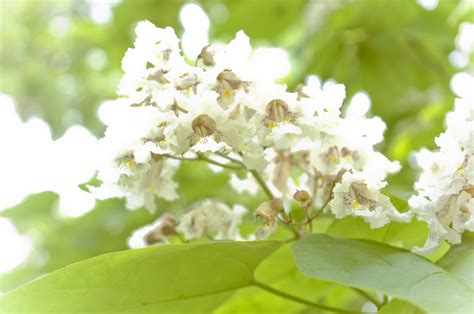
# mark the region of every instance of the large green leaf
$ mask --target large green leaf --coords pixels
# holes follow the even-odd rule
[[[379,312],[377,313],[384,314],[389,314],[393,313],[400,314],[400,313],[407,314],[423,314],[424,312],[410,303],[402,301],[398,299],[395,299],[390,302],[381,308]]]
[[[255,272],[255,276],[256,280],[269,285],[279,290],[295,296],[321,304],[329,306],[348,308],[360,308],[364,301],[352,289],[332,283],[314,280],[306,276],[297,269],[291,253],[290,244],[286,244],[259,265]],[[215,314],[233,314],[246,313],[244,314],[259,313],[300,313],[309,309],[307,305],[295,302],[270,293],[257,287],[249,287],[240,290],[234,294],[227,300],[216,310]]]
[[[474,238],[473,240],[474,235],[471,234],[471,238],[469,240],[466,236],[462,244],[453,247],[438,263],[439,266],[448,271],[456,277],[463,281],[472,288],[474,289]]]
[[[411,253],[407,251],[375,242],[360,240],[338,239],[322,234],[313,234],[293,244],[293,251],[298,268],[307,275],[316,279],[325,280],[363,289],[382,292],[413,303],[430,312],[448,312],[452,313],[471,312],[473,308],[474,292],[471,288],[443,269],[420,256]]]
[[[343,219],[335,219],[328,228],[326,233],[331,236],[342,238],[358,239],[371,240],[388,244],[397,247],[410,250],[416,246],[421,247],[425,242],[429,232],[426,223],[414,219],[409,223],[402,223],[392,222],[380,228],[371,229],[369,224],[365,222],[359,217],[346,217]],[[439,248],[426,257],[433,262],[437,261],[448,251],[450,246],[445,242]]]
[[[415,220],[410,223],[399,223],[393,222],[381,228],[371,229],[369,224],[363,221],[363,219],[358,217],[346,217],[343,219],[337,219],[332,222],[327,231],[329,235],[340,238],[365,239],[379,242],[383,242],[391,245],[407,249],[411,249],[415,245],[419,246],[423,245],[428,235],[428,229],[425,223]]]
[[[248,286],[253,280],[253,273],[258,264],[280,247],[281,243],[274,241],[261,241],[257,242],[220,242],[200,244],[170,245],[118,252],[107,254],[68,266],[29,284],[12,291],[1,297],[0,304],[3,313],[12,312],[57,312],[61,313],[100,312],[114,313],[119,312],[209,312],[225,300],[233,290]]]

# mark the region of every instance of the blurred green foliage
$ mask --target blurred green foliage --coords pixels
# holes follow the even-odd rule
[[[389,157],[400,160],[405,169],[390,179],[390,193],[406,199],[417,173],[407,165],[408,153],[422,147],[434,147],[433,138],[442,131],[444,114],[452,108],[454,97],[449,88],[449,81],[456,70],[449,62],[448,56],[454,49],[454,41],[460,24],[464,21],[474,21],[473,9],[459,10],[461,1],[441,1],[435,10],[429,11],[418,5],[415,0],[287,0],[204,0],[199,2],[211,19],[210,40],[230,40],[238,30],[243,29],[251,38],[253,46],[266,45],[285,47],[290,55],[294,71],[284,80],[292,89],[309,74],[316,74],[325,79],[334,79],[346,85],[349,97],[363,89],[372,99],[372,113],[381,116],[387,123],[386,141],[379,146]],[[115,90],[121,75],[120,63],[126,49],[132,45],[134,37],[133,30],[138,21],[147,19],[159,26],[173,26],[179,35],[183,31],[178,16],[184,1],[164,0],[160,1],[144,0],[116,2],[112,6],[113,19],[109,23],[99,24],[90,18],[90,1],[65,0],[57,1],[1,1],[0,92],[13,96],[22,117],[40,116],[50,124],[55,136],[60,136],[71,124],[83,124],[99,137],[105,129],[95,113],[102,101],[116,97]],[[79,218],[60,218],[56,212],[57,196],[51,193],[43,193],[30,197],[18,206],[0,212],[1,216],[11,218],[20,231],[33,238],[35,250],[25,265],[8,274],[0,276],[0,290],[7,291],[27,281],[71,263],[107,252],[126,249],[126,239],[135,228],[153,221],[160,213],[152,215],[144,210],[126,211],[122,200],[99,202],[95,210]],[[234,196],[227,185],[228,172],[213,174],[209,181],[210,170],[202,164],[194,163],[185,166],[178,174],[181,199],[174,203],[159,202],[160,210],[178,210],[201,198],[218,196],[229,204],[241,203],[253,209],[263,197]],[[282,288],[292,284],[292,269],[276,280]],[[239,303],[251,293],[243,291],[230,300],[244,310],[247,305]],[[258,305],[265,293],[251,296]],[[303,278],[296,278],[303,285],[307,284]],[[299,306],[288,311],[303,311]],[[331,299],[331,291],[322,296]],[[335,224],[332,229],[336,235],[338,228]],[[330,286],[335,291],[343,288]],[[340,294],[346,299],[347,291]]]

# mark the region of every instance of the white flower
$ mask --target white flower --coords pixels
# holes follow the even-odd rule
[[[241,206],[235,206],[232,210],[225,204],[215,200],[205,200],[191,207],[190,211],[182,216],[176,230],[183,233],[186,239],[192,239],[204,237],[213,237],[216,239],[230,239],[237,240],[241,239],[238,228],[242,221],[242,217],[246,214],[247,210]]]
[[[152,224],[144,226],[133,231],[132,235],[128,239],[128,246],[135,249],[137,248],[141,248],[152,245],[158,243],[169,243],[168,236],[176,234],[175,225],[176,227],[176,219],[173,215],[169,213],[165,213],[152,223]]]
[[[368,106],[361,109],[352,104],[352,109],[341,115],[341,108],[346,94],[344,85],[331,82],[322,83],[315,77],[310,77],[307,85],[298,86],[295,92],[289,91],[286,85],[275,83],[275,74],[258,72],[249,38],[241,31],[228,45],[210,45],[203,48],[194,65],[188,64],[179,49],[179,40],[171,28],[161,29],[146,21],[137,24],[135,46],[127,51],[122,63],[124,74],[118,93],[124,97],[116,101],[116,110],[109,104],[105,119],[108,125],[105,137],[101,141],[104,159],[98,176],[105,184],[94,191],[100,197],[118,196],[127,198],[127,206],[133,208],[144,206],[154,211],[154,196],[170,200],[176,199],[177,184],[171,179],[180,164],[171,159],[190,159],[205,160],[222,158],[259,174],[267,183],[268,191],[286,203],[292,202],[295,190],[315,191],[311,198],[315,206],[323,206],[331,198],[334,185],[341,190],[342,176],[357,175],[357,182],[368,185],[375,201],[382,204],[373,211],[349,210],[352,215],[362,216],[374,226],[382,225],[393,219],[398,219],[390,203],[379,191],[384,186],[387,174],[398,171],[400,166],[374,150],[374,145],[382,141],[385,125],[380,118],[366,117]],[[201,209],[185,215],[181,227],[189,237],[198,237],[219,231],[207,215],[210,210]],[[230,183],[240,192],[244,190],[256,191],[256,181],[248,176],[243,182],[233,175]],[[221,223],[226,211],[220,204],[214,214]],[[200,223],[194,233],[187,216]],[[267,224],[270,233],[276,225]],[[266,53],[262,49],[259,58]]]
[[[277,221],[278,214],[284,211],[283,204],[281,199],[276,198],[271,201],[264,202],[259,205],[254,214],[256,218],[263,220],[263,225],[258,228],[255,235],[257,239],[265,239],[276,231],[278,226]]]
[[[336,184],[334,188],[334,198],[331,202],[331,211],[335,214],[336,218],[342,218],[346,216],[356,216],[361,217],[370,224],[371,228],[378,228],[383,226],[391,221],[408,222],[411,218],[409,213],[399,213],[390,202],[390,199],[379,191],[383,184],[372,185],[366,182],[362,173],[353,174],[347,173],[343,175],[341,182]]]
[[[259,189],[259,187],[257,183],[253,177],[249,174],[247,174],[245,178],[242,179],[238,177],[235,173],[232,173],[229,182],[232,187],[239,193],[247,192],[251,194],[251,195],[255,195]]]
[[[77,125],[70,127],[59,139],[52,139],[50,129],[47,123],[38,118],[33,118],[25,122],[21,120],[16,111],[13,99],[6,95],[0,93],[0,145],[2,152],[0,156],[0,189],[1,193],[0,202],[0,211],[18,204],[28,195],[51,190],[60,196],[59,209],[61,215],[72,216],[79,216],[94,208],[95,202],[90,196],[80,189],[79,185],[87,182],[93,178],[96,172],[98,153],[97,139],[85,128]],[[74,203],[74,207],[66,206]]]
[[[424,251],[436,248],[444,239],[453,244],[461,242],[461,235],[465,230],[474,231],[474,210],[473,206],[474,186],[473,174],[474,154],[474,103],[472,99],[456,99],[454,111],[447,114],[447,130],[435,139],[438,148],[435,152],[424,149],[416,154],[416,161],[422,171],[415,185],[417,195],[412,196],[409,201],[410,207],[418,219],[427,223],[430,230],[429,236],[424,246],[415,250]]]
[[[112,170],[117,169],[125,169],[122,173],[102,171],[98,178],[104,182],[99,188],[89,187],[92,193],[99,199],[105,199],[115,197],[125,197],[127,201],[127,207],[131,209],[136,209],[144,206],[151,212],[156,211],[155,198],[157,196],[169,201],[178,199],[177,188],[177,183],[173,181],[173,177],[178,168],[180,162],[176,160],[163,159],[153,160],[153,157],[149,162],[142,164],[137,164],[134,160],[132,156],[125,156],[115,162],[120,166],[111,168]]]

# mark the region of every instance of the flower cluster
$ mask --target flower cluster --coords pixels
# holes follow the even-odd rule
[[[447,128],[445,132],[438,136],[435,141],[438,147],[437,151],[422,150],[416,154],[416,161],[423,171],[415,185],[417,195],[410,197],[409,204],[418,219],[427,223],[430,230],[430,234],[422,250],[423,251],[436,248],[444,239],[453,244],[461,243],[461,234],[466,230],[474,231],[474,103],[472,98],[457,98],[455,104],[455,110],[447,115]]]
[[[107,118],[108,129],[102,142],[104,160],[98,176],[103,185],[93,191],[100,198],[125,197],[129,208],[145,207],[151,211],[155,210],[155,197],[171,200],[178,198],[177,183],[173,181],[173,176],[183,160],[203,160],[215,165],[246,171],[248,177],[233,175],[231,183],[239,193],[247,188],[253,193],[259,184],[270,198],[270,202],[261,205],[255,215],[264,220],[263,231],[257,233],[266,236],[275,231],[278,218],[282,216],[289,222],[289,203],[296,199],[305,209],[318,208],[322,211],[331,210],[338,219],[349,215],[362,217],[373,227],[380,227],[392,220],[403,221],[410,218],[405,214],[400,214],[380,191],[388,174],[398,171],[399,165],[374,150],[374,145],[382,140],[385,125],[380,118],[367,118],[368,105],[353,101],[342,116],[341,108],[345,95],[345,86],[331,82],[322,85],[315,77],[310,78],[307,84],[298,86],[294,92],[288,91],[286,85],[276,83],[274,78],[258,71],[251,61],[252,51],[248,38],[242,31],[227,45],[212,45],[204,47],[193,66],[186,62],[179,48],[179,40],[171,28],[157,28],[147,20],[139,23],[136,29],[135,47],[127,51],[122,63],[124,74],[119,87],[121,98],[113,102],[114,109]],[[205,236],[210,232],[224,232],[226,238],[239,233],[215,227],[216,222],[231,226],[241,217],[222,204],[205,202],[183,216],[177,229],[188,238]]]

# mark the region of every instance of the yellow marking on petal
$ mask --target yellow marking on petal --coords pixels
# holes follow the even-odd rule
[[[352,205],[354,209],[359,208],[360,204],[357,200],[354,200],[352,204]]]
[[[185,92],[187,96],[190,96],[191,92],[191,88],[187,88],[186,90],[185,88]]]
[[[338,162],[338,158],[335,156],[330,156],[329,161],[331,162],[329,163],[336,164]]]
[[[126,159],[121,162],[121,165],[127,166],[130,170],[131,169],[135,168],[136,164],[134,160],[132,159]]]
[[[276,123],[272,121],[271,121],[268,126],[271,130],[272,129],[276,127]]]
[[[232,96],[232,91],[230,90],[225,90],[223,93],[223,97],[224,97],[228,98]]]

